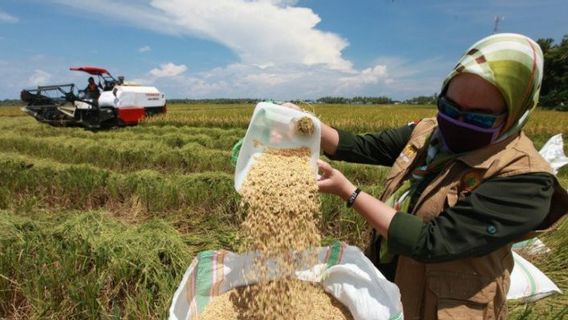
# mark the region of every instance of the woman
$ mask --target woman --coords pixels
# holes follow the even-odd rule
[[[377,199],[357,188],[340,172],[323,161],[319,163],[322,176],[318,183],[320,191],[340,196],[372,225],[375,234],[367,254],[384,274],[394,279],[401,291],[405,319],[504,319],[507,314],[506,299],[513,262],[510,245],[535,230],[547,228],[568,212],[568,196],[556,179],[548,165],[521,130],[538,101],[542,78],[543,56],[538,44],[525,36],[514,34],[496,34],[481,40],[470,48],[444,82],[438,102],[438,117],[375,134],[355,135],[323,125],[321,145],[326,155],[331,159],[392,166],[383,195]]]

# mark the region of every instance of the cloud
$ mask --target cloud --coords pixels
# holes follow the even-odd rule
[[[259,2],[271,3],[271,4],[282,7],[291,6],[292,6],[298,3],[300,1],[296,0],[256,0]]]
[[[149,74],[156,77],[174,77],[179,75],[183,73],[188,69],[185,65],[176,65],[170,62],[165,64],[160,65],[160,68],[155,68],[151,70],[150,70]]]
[[[48,84],[52,76],[50,73],[44,71],[39,69],[35,69],[28,79],[28,84],[35,86]]]
[[[342,56],[342,50],[348,46],[348,41],[337,34],[316,29],[321,20],[311,9],[293,6],[298,1],[274,0],[150,0],[144,2],[132,0],[113,1],[107,0],[94,1],[87,0],[53,0],[58,3],[81,10],[85,10],[158,32],[204,38],[221,44],[229,48],[239,56],[240,63],[264,65],[275,64],[301,64],[309,66],[321,64],[333,70],[352,71],[352,63]],[[114,10],[107,10],[111,6]]]
[[[153,0],[152,5],[173,19],[188,32],[201,34],[230,48],[239,55],[242,63],[263,65],[270,64],[278,64],[297,63],[305,65],[314,65],[321,64],[333,69],[346,71],[351,70],[353,64],[343,58],[341,52],[348,44],[346,40],[335,34],[319,30],[315,27],[322,20],[311,9],[287,6],[283,7],[274,5],[273,1],[215,0],[206,1],[166,0]]]
[[[398,99],[435,92],[444,74],[440,75],[438,70],[449,70],[450,66],[444,60],[432,64],[425,60],[423,66],[417,62],[411,63],[394,58],[378,60],[357,70],[350,61],[344,57],[342,52],[348,45],[348,41],[339,35],[319,29],[320,17],[311,9],[298,6],[299,0],[149,0],[49,0],[58,4],[73,8],[82,15],[86,12],[100,21],[113,20],[165,34],[180,37],[197,37],[219,43],[232,50],[238,58],[229,64],[198,72],[186,73],[190,61],[167,62],[153,68],[127,75],[128,79],[155,86],[171,98],[187,97],[191,98],[250,97],[284,100],[311,98],[334,95],[347,96],[363,95],[368,96],[386,95]],[[25,66],[20,73],[25,81],[28,77],[44,81],[36,70],[46,70],[54,74],[50,80],[54,82],[63,81],[56,69],[45,69],[45,64],[33,63]],[[15,89],[4,88],[0,78],[0,95],[12,94]],[[145,46],[137,49],[142,53],[151,47]]]
[[[15,23],[19,22],[19,20],[18,18],[7,13],[1,10],[0,11],[0,23]]]
[[[151,47],[149,46],[145,46],[140,48],[139,47],[138,52],[142,53],[146,52],[151,51]]]
[[[257,66],[239,63],[229,65],[190,75],[182,75],[172,78],[161,78],[154,75],[154,79],[146,79],[145,83],[152,83],[169,97],[211,98],[220,97],[239,97],[268,98],[280,100],[288,100],[300,98],[316,98],[324,96],[335,95],[351,96],[358,95],[373,86],[379,87],[384,85],[387,78],[386,66],[377,66],[370,68],[359,76],[346,72],[329,69],[322,65],[307,66],[300,64],[295,64],[264,66]]]
[[[388,96],[395,99],[404,99],[422,95],[428,95],[438,92],[442,81],[453,65],[453,61],[441,58],[426,59],[421,61],[409,61],[394,57],[382,57],[376,59],[372,66],[355,73],[332,70],[322,65],[308,66],[298,64],[259,66],[237,63],[189,75],[181,75],[177,77],[163,78],[154,77],[144,79],[144,82],[156,86],[170,98],[186,97],[191,98],[266,98],[278,100],[309,99],[327,96]]]
[[[257,66],[248,64],[236,63],[199,72],[187,73],[188,67],[170,62],[161,65],[153,69],[138,73],[126,73],[127,79],[147,85],[153,85],[166,94],[166,98],[262,98],[280,100],[307,99],[329,96],[388,96],[398,100],[421,95],[429,95],[438,91],[442,80],[454,62],[440,58],[413,62],[392,58],[377,58],[371,66],[359,72],[347,72],[330,69],[323,65],[306,66],[302,64],[272,65]],[[0,78],[0,98],[17,98],[21,89],[40,85],[60,83],[77,83],[81,88],[85,80],[85,74],[68,71],[68,61],[62,58],[45,56],[51,62],[48,67],[43,60],[39,61],[30,56],[26,59],[0,60],[0,68],[13,76]]]
[[[354,75],[348,75],[350,76],[340,78],[339,81],[344,88],[349,89],[354,89],[359,88],[363,86],[371,84],[375,84],[381,79],[386,79],[387,75],[387,69],[386,65],[376,65],[376,66],[362,70],[362,71]]]

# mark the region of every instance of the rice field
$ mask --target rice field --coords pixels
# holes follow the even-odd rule
[[[223,105],[194,104],[188,105],[169,105],[167,114],[148,119],[139,126],[94,132],[78,128],[57,128],[39,123],[15,107],[0,107],[0,319],[122,318],[160,319],[165,317],[173,294],[193,256],[202,250],[217,249],[236,250],[239,246],[237,229],[243,218],[238,206],[239,198],[233,187],[233,168],[230,162],[230,149],[245,133],[254,105]],[[383,106],[303,105],[330,125],[360,133],[400,126],[412,120],[435,115],[434,107]],[[337,239],[362,247],[366,245],[367,224],[338,199],[324,195],[322,201],[323,222],[320,226],[323,246]],[[568,277],[564,271],[568,266],[568,224],[564,223],[559,231],[546,235],[542,240],[554,251],[545,257],[532,257],[532,261],[564,290],[568,290]],[[568,137],[568,113],[536,110],[525,131],[539,149],[553,134],[562,133]],[[568,299],[562,294],[529,305],[510,303],[511,319],[554,319],[568,314]],[[380,194],[387,168],[336,162],[332,164],[365,190],[376,195]],[[568,167],[558,173],[564,187],[568,187]]]

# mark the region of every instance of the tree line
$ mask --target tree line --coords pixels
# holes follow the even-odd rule
[[[558,109],[568,111],[568,35],[564,35],[563,39],[559,44],[555,44],[553,39],[549,38],[536,40],[544,52],[544,68],[543,81],[541,91],[540,106],[549,107]]]
[[[356,104],[360,105],[393,104],[397,104],[401,103],[406,104],[435,104],[437,97],[435,93],[431,96],[420,96],[405,100],[395,100],[385,96],[374,97],[372,96],[357,96],[353,97],[331,96],[322,97],[317,99],[294,99],[289,102],[296,103],[311,103],[334,104]],[[219,104],[255,104],[262,101],[272,101],[277,103],[282,101],[274,100],[269,98],[249,99],[229,99],[225,98],[221,99],[191,99],[168,99],[168,103],[177,104],[200,104],[204,103]]]

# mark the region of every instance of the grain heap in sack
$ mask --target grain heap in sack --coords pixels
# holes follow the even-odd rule
[[[290,319],[315,320],[352,319],[348,310],[318,285],[295,279],[294,272],[314,265],[317,260],[317,248],[321,238],[318,227],[320,216],[320,201],[313,171],[310,165],[310,148],[295,148],[293,149],[268,149],[256,159],[241,187],[241,206],[246,210],[246,217],[241,227],[241,235],[244,250],[258,253],[253,262],[253,274],[246,276],[259,281],[255,285],[234,289],[214,298],[200,316],[199,320],[222,319],[249,319],[253,320]]]

